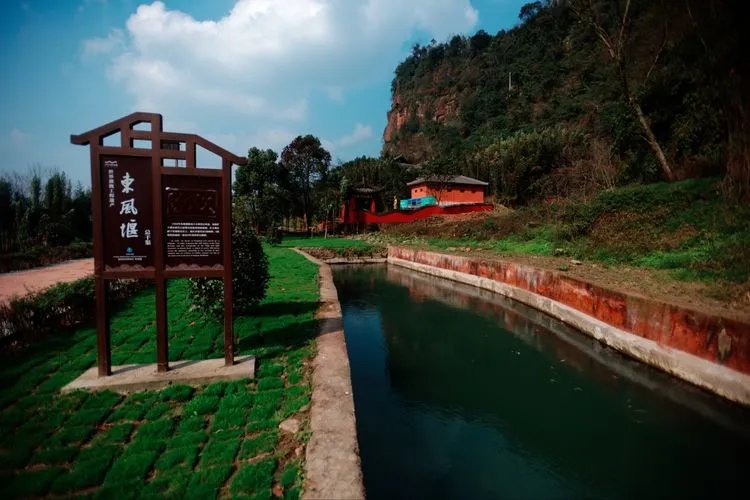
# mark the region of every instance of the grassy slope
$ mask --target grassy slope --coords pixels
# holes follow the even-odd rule
[[[0,400],[0,486],[3,497],[83,494],[97,496],[138,497],[211,497],[217,495],[270,497],[272,485],[278,484],[290,498],[300,496],[302,458],[293,453],[307,434],[291,439],[280,437],[277,424],[283,419],[302,410],[309,404],[311,390],[304,362],[312,355],[317,323],[314,317],[318,299],[317,266],[287,249],[267,248],[272,276],[266,298],[253,316],[234,318],[240,354],[254,354],[259,362],[257,380],[212,384],[195,390],[179,384],[160,391],[147,391],[123,397],[112,392],[59,394],[59,389],[95,363],[95,332],[89,327],[42,342],[19,358],[4,359],[0,375],[3,389]],[[223,357],[222,326],[217,320],[205,319],[190,309],[184,280],[169,282],[170,360]],[[155,362],[154,294],[146,290],[124,304],[112,319],[113,364]]]
[[[282,242],[279,246],[286,248],[298,247],[299,248],[322,248],[337,249],[368,248],[372,245],[364,241],[360,240],[336,237],[313,237],[309,238],[284,238]]]
[[[671,270],[674,277],[685,280],[740,284],[750,280],[750,207],[725,203],[714,178],[627,187],[603,193],[585,203],[570,203],[541,205],[467,221],[437,225],[395,226],[386,230],[386,240],[429,246],[438,249],[462,246],[482,249],[502,254],[557,255],[614,265],[627,264],[641,267]]]

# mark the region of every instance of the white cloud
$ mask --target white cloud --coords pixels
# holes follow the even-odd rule
[[[115,29],[107,35],[109,36],[88,39],[83,41],[83,56],[88,57],[112,53],[123,48],[125,43],[124,36],[124,32],[120,29]]]
[[[162,1],[139,6],[127,21],[125,33],[115,30],[108,37],[84,41],[84,52],[94,55],[116,50],[107,74],[134,97],[137,109],[179,113],[184,120],[186,106],[196,114],[220,111],[228,117],[256,117],[279,123],[288,123],[308,119],[308,97],[315,91],[325,92],[332,99],[340,99],[348,87],[390,73],[401,56],[401,45],[418,28],[438,39],[445,39],[450,33],[469,30],[477,22],[477,11],[465,0],[238,0],[228,15],[215,20],[198,20],[180,10],[169,10]]]
[[[364,125],[360,123],[356,123],[351,133],[342,137],[337,141],[337,145],[341,147],[347,147],[373,137],[373,132],[372,127],[368,125]]]
[[[282,149],[290,143],[297,136],[302,133],[283,127],[276,127],[248,133],[207,134],[207,139],[220,145],[239,155],[246,155],[248,147],[256,147],[263,150],[270,149],[280,154]]]
[[[374,134],[371,126],[356,122],[351,132],[336,139],[322,139],[320,144],[335,156],[342,150],[372,138]]]
[[[168,7],[161,1],[140,5],[123,26],[104,37],[84,40],[81,47],[81,56],[105,62],[107,75],[113,84],[132,99],[132,110],[163,113],[166,130],[197,133],[238,154],[244,154],[249,146],[272,149],[279,152],[297,135],[310,133],[331,138],[322,123],[332,124],[334,118],[325,106],[336,106],[340,109],[348,95],[361,95],[360,88],[389,78],[398,62],[405,56],[404,45],[416,32],[438,40],[445,40],[453,33],[470,31],[476,25],[478,14],[468,0],[237,0],[231,10],[223,16],[200,20],[187,13]],[[372,126],[356,123],[349,133],[323,142],[333,155],[365,149],[372,152],[374,135]],[[370,119],[348,110],[353,121]],[[84,0],[89,4],[98,0]]]

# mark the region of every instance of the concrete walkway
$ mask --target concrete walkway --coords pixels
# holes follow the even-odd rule
[[[23,296],[29,293],[44,289],[61,282],[70,282],[94,273],[94,258],[87,258],[70,261],[50,266],[23,271],[0,274],[0,303],[4,303],[14,296]]]
[[[316,316],[321,322],[321,332],[317,339],[317,353],[313,361],[312,385],[313,389],[310,413],[310,428],[312,433],[307,446],[303,500],[332,499],[361,499],[365,498],[356,431],[356,421],[348,355],[344,335],[342,314],[330,266],[298,249],[293,250],[319,266],[320,307]]]

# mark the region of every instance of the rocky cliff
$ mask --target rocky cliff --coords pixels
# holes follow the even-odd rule
[[[391,109],[387,115],[387,123],[383,133],[384,145],[384,153],[390,156],[402,156],[410,163],[419,163],[431,157],[436,151],[431,139],[424,133],[419,131],[426,126],[428,121],[438,124],[442,124],[458,120],[458,97],[453,89],[436,95],[434,87],[417,92],[408,93],[405,99],[397,89],[393,94]]]

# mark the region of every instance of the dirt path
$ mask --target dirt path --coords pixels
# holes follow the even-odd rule
[[[69,261],[64,263],[36,269],[0,274],[0,303],[4,303],[14,296],[23,296],[29,293],[44,289],[60,282],[69,282],[93,274],[94,268],[93,258],[88,258]]]

